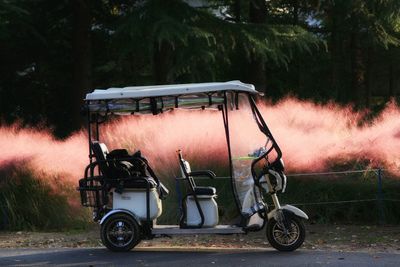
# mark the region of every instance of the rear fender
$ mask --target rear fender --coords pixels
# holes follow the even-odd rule
[[[101,219],[100,224],[101,225],[111,216],[118,213],[125,214],[129,215],[130,216],[134,219],[135,219],[137,223],[141,226],[141,222],[137,216],[133,213],[130,211],[123,209],[117,209],[109,212]]]

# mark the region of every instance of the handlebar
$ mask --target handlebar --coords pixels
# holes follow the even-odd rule
[[[260,185],[259,181],[262,177],[270,172],[267,172],[271,169],[275,169],[279,171],[283,171],[285,169],[284,168],[281,161],[281,155],[278,150],[277,152],[277,156],[275,160],[271,163],[268,159],[268,155],[275,149],[274,145],[272,145],[269,149],[265,151],[262,155],[252,161],[251,166],[251,171],[254,181],[256,185]],[[266,165],[264,166],[263,167],[261,172],[257,175],[255,171],[255,166],[258,162],[262,160],[263,159],[267,160],[266,161]]]
[[[254,168],[257,163],[263,159],[266,159],[267,163],[267,166],[271,165],[270,164],[267,158],[268,154],[273,150],[273,146],[272,146],[267,150],[260,156],[252,161],[251,166],[251,171],[253,178],[254,179],[256,184],[259,184],[259,180],[262,176],[263,175],[257,176],[255,172],[255,168]],[[262,173],[264,173],[264,170],[263,171]]]

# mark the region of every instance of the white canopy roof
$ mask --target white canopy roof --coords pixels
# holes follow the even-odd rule
[[[252,84],[246,84],[239,81],[231,81],[227,82],[198,83],[186,84],[163,85],[149,86],[137,86],[120,88],[98,89],[94,90],[92,93],[88,93],[85,100],[96,100],[134,98],[156,97],[163,96],[192,94],[201,93],[223,91],[236,91],[247,92],[253,94],[259,93]]]

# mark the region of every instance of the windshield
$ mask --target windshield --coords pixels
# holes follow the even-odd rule
[[[255,180],[252,175],[258,176],[264,166],[279,159],[281,155],[280,150],[259,112],[252,97],[243,94],[239,96],[240,109],[230,109],[229,113],[230,135],[233,173],[233,182],[236,189],[237,197],[239,201],[242,214],[247,213],[250,208],[262,197],[258,187],[254,187]],[[252,173],[252,163],[255,163],[253,167],[253,175]],[[259,160],[264,154],[268,155]],[[252,222],[253,224],[258,222]]]

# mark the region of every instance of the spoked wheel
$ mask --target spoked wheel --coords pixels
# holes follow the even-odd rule
[[[293,251],[301,246],[305,239],[305,228],[304,224],[302,220],[296,217],[286,217],[288,227],[286,230],[283,225],[279,223],[274,219],[270,219],[267,223],[267,227],[266,232],[267,238],[271,246],[280,251]]]
[[[101,238],[104,245],[109,249],[113,251],[128,251],[137,245],[140,241],[140,235],[139,226],[135,219],[128,215],[124,214],[114,214],[109,217],[101,226]]]

